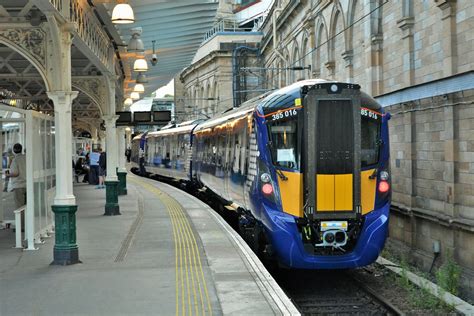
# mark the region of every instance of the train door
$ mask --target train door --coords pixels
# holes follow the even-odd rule
[[[229,142],[230,140],[229,148],[230,152],[229,169],[229,176],[227,180],[228,186],[231,196],[231,200],[240,205],[245,207],[244,188],[246,177],[246,168],[245,164],[246,160],[246,138],[248,120],[246,116],[232,122],[232,128],[230,131]]]
[[[359,217],[361,213],[360,178],[360,92],[358,85],[337,83],[323,83],[311,87],[304,100],[304,146],[305,150],[304,161],[304,181],[307,192],[305,199],[305,213],[311,218],[322,220],[353,219]]]

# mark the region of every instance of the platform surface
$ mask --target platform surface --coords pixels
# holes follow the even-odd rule
[[[119,198],[121,216],[104,216],[105,192],[89,185],[79,184],[74,189],[78,204],[77,221],[77,240],[81,264],[66,266],[51,266],[55,236],[46,239],[37,251],[24,251],[10,248],[14,243],[14,233],[9,230],[0,230],[0,315],[222,315],[256,315],[297,314],[296,309],[243,241],[208,206],[191,196],[168,185],[135,176],[128,173],[128,195]]]

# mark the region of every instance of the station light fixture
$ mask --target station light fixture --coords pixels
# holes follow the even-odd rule
[[[111,21],[116,24],[128,24],[133,23],[135,22],[134,13],[132,8],[129,4],[125,3],[118,3],[113,9]]]
[[[148,81],[144,73],[143,72],[139,72],[136,79],[136,83],[144,84],[149,82]]]
[[[140,27],[136,27],[138,28],[132,28],[130,31],[132,35],[132,36],[128,44],[127,49],[128,52],[134,52],[138,53],[140,52],[144,52],[145,50],[144,44],[140,37],[142,33],[142,28]]]
[[[130,98],[133,100],[139,100],[140,98],[140,96],[138,92],[133,92],[130,94]]]
[[[145,92],[145,89],[143,84],[137,83],[136,85],[135,83],[134,90],[132,91],[136,92],[141,93]]]
[[[148,71],[148,66],[147,61],[143,58],[137,58],[134,63],[133,70],[137,72],[143,72]]]
[[[124,105],[127,106],[131,106],[133,104],[133,100],[130,98],[126,98],[124,102]]]

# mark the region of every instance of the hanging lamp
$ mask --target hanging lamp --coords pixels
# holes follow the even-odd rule
[[[118,3],[113,9],[111,21],[116,24],[127,24],[134,23],[135,21],[133,10],[131,6],[129,4],[125,3]]]
[[[133,100],[137,100],[140,99],[140,96],[138,92],[133,92],[130,94],[130,98]]]
[[[144,44],[140,37],[142,33],[142,28],[140,27],[136,27],[138,28],[132,28],[130,31],[132,35],[128,44],[127,49],[128,52],[143,52],[145,51]]]
[[[130,98],[126,98],[124,102],[124,106],[131,106],[133,104],[133,100]]]
[[[145,92],[145,89],[143,84],[138,83],[134,86],[134,90],[132,91],[136,92],[141,93]]]
[[[136,79],[136,83],[144,84],[149,82],[148,81],[144,73],[143,72],[139,72]]]
[[[137,72],[143,72],[148,71],[148,66],[147,61],[143,58],[137,58],[134,63],[133,70]]]

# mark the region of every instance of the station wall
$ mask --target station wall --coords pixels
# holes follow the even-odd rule
[[[463,287],[466,294],[474,295],[474,222],[474,90],[471,89],[436,97],[422,99],[407,103],[393,105],[386,108],[392,115],[390,124],[392,188],[393,192],[393,210],[391,214],[390,233],[392,249],[411,257],[421,267],[427,270],[431,267],[434,257],[433,246],[437,241],[441,247],[441,260],[435,262],[435,266],[439,265],[451,254],[464,270]]]

